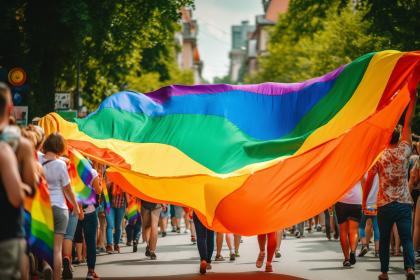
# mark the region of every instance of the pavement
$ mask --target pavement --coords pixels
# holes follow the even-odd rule
[[[102,254],[97,257],[96,271],[102,279],[136,279],[155,280],[162,279],[191,280],[195,279],[206,280],[226,279],[239,280],[254,280],[260,279],[277,280],[312,279],[319,280],[338,279],[342,280],[367,279],[377,279],[379,272],[379,261],[370,251],[364,258],[357,258],[357,264],[350,268],[342,268],[343,259],[340,246],[338,241],[328,241],[322,233],[307,234],[304,238],[298,239],[288,236],[282,241],[281,250],[282,257],[273,262],[274,273],[266,273],[261,269],[256,268],[255,263],[258,252],[258,246],[256,237],[244,237],[240,249],[240,257],[233,261],[213,262],[213,269],[204,276],[198,275],[199,261],[197,247],[190,242],[189,234],[183,234],[169,233],[167,237],[158,239],[157,260],[152,261],[145,257],[145,244],[140,244],[137,254],[132,252],[132,247],[121,246],[121,254]],[[403,268],[403,257],[391,257],[389,279],[396,280],[405,279]],[[86,264],[75,267],[74,277],[78,279],[84,279],[87,271]],[[224,243],[222,254],[226,258],[229,254],[228,249]]]

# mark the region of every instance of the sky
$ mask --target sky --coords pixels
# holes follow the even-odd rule
[[[221,76],[225,76],[229,70],[229,59],[228,54],[231,47],[231,26],[240,24],[242,20],[249,20],[250,24],[255,24],[255,16],[259,14],[263,14],[262,0],[195,0],[195,9],[192,16],[198,21],[198,26],[199,30],[197,43],[201,58],[204,62],[204,66],[202,75],[207,81],[212,82],[214,77]]]

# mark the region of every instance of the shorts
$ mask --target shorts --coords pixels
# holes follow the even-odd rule
[[[78,221],[78,216],[74,215],[73,213],[69,213],[69,218],[67,227],[66,231],[64,235],[64,239],[67,240],[73,240],[77,225]]]
[[[171,206],[173,209],[173,211],[171,211],[171,216],[172,218],[175,217],[178,219],[181,219],[183,216],[184,212],[183,207],[174,205],[171,205]]]
[[[360,223],[362,215],[362,208],[360,204],[350,204],[339,202],[337,202],[335,206],[336,215],[337,215],[338,224],[342,224],[348,220],[352,220],[357,222]]]
[[[60,207],[53,206],[52,209],[53,209],[54,227],[54,233],[57,234],[65,234],[66,232],[69,219],[69,213],[68,209],[58,208]]]
[[[6,240],[0,242],[0,279],[21,279],[21,261],[25,251],[26,243],[24,239],[20,238],[14,238]]]
[[[162,210],[160,214],[160,218],[170,218],[170,205],[167,205],[166,211],[164,211]]]
[[[156,227],[157,226],[162,208],[156,208],[151,210],[142,207],[141,210],[141,216],[143,229],[152,226],[152,223],[156,223]]]

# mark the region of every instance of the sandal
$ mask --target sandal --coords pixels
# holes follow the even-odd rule
[[[351,265],[350,261],[348,260],[344,260],[343,262],[343,266],[346,267],[350,267]]]
[[[265,256],[265,252],[260,252],[257,259],[256,263],[256,267],[259,268],[261,268],[262,267]]]
[[[273,272],[273,269],[272,264],[267,262],[266,264],[265,271],[265,272],[269,273]]]
[[[216,261],[224,261],[224,257],[220,255],[216,255],[215,260]]]

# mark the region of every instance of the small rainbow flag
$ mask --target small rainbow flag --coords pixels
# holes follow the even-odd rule
[[[69,166],[69,174],[71,179],[71,183],[76,195],[78,202],[86,204],[91,204],[96,202],[96,194],[92,187],[93,177],[95,173],[92,166],[86,158],[80,153],[77,150],[69,148],[68,153],[70,163]]]
[[[127,219],[129,223],[134,223],[139,216],[139,205],[137,199],[134,197],[132,197],[129,202],[127,209]]]
[[[103,186],[103,194],[105,199],[106,207],[106,211],[109,215],[110,209],[110,200],[105,179],[104,178],[102,182]]]
[[[47,184],[44,178],[41,178],[39,183],[37,192],[33,198],[29,197],[26,198],[24,203],[25,215],[25,227],[28,244],[31,251],[38,257],[46,261],[51,265],[53,265],[53,252],[54,228],[52,208]]]

